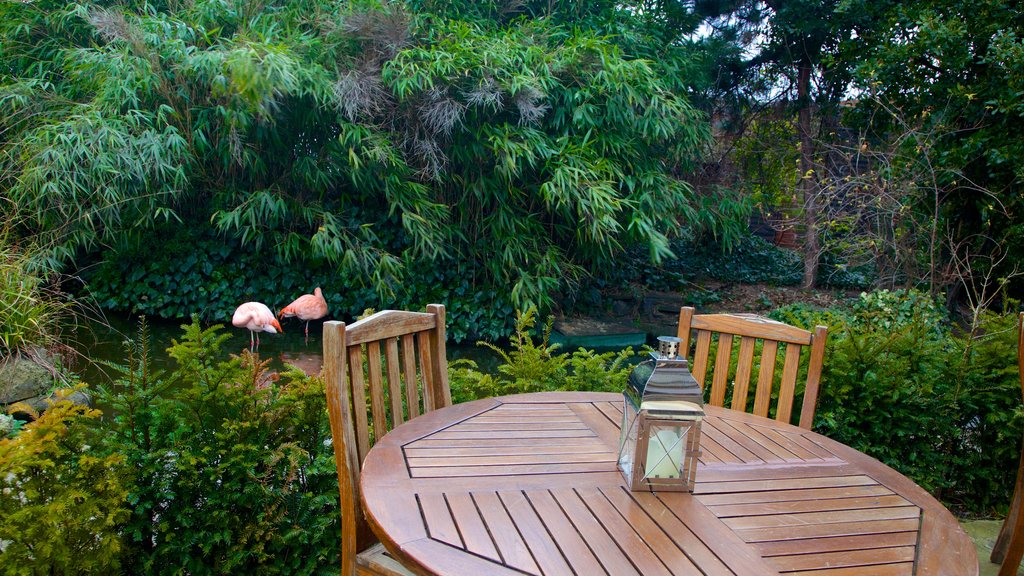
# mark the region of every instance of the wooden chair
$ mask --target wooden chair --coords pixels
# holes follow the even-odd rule
[[[1020,513],[1022,496],[1024,498],[1024,453],[1022,453],[1019,465],[1010,509],[994,544],[990,559],[992,563],[1001,564],[998,576],[1011,576],[1016,575],[1024,553],[1024,514]],[[1018,316],[1018,360],[1019,378],[1022,390],[1022,398],[1024,398],[1024,312]]]
[[[710,403],[717,406],[725,406],[725,397],[729,386],[731,357],[734,337],[740,338],[737,368],[734,375],[730,408],[746,412],[757,340],[762,340],[763,344],[753,404],[753,413],[767,418],[769,414],[775,371],[780,343],[786,346],[775,419],[788,423],[791,418],[802,346],[811,347],[799,426],[807,429],[811,428],[816,404],[827,336],[827,327],[817,326],[813,333],[776,321],[750,314],[721,314],[695,315],[693,307],[683,307],[680,312],[678,331],[683,353],[689,354],[692,330],[696,331],[696,343],[691,370],[698,383],[704,388],[713,334],[718,334],[718,347],[713,369]]]
[[[446,358],[444,305],[431,304],[425,313],[385,310],[347,326],[341,321],[324,322],[324,377],[341,500],[342,536],[342,576],[363,575],[405,576],[413,573],[387,554],[371,532],[360,503],[359,482],[362,463],[374,441],[408,418],[451,404]]]

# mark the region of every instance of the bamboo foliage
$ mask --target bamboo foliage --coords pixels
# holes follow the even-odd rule
[[[627,55],[610,38],[543,19],[457,20],[393,2],[324,3],[314,0],[239,4],[200,0],[190,3],[67,4],[51,0],[0,6],[0,189],[26,211],[28,225],[46,232],[56,260],[68,261],[78,250],[142,239],[161,221],[213,227],[258,251],[275,250],[284,260],[325,259],[386,294],[411,260],[472,263],[480,283],[510,287],[517,304],[546,303],[552,292],[596,265],[606,264],[628,244],[644,242],[656,260],[669,254],[668,239],[683,221],[705,222],[692,189],[681,179],[708,139],[707,123],[648,61]]]

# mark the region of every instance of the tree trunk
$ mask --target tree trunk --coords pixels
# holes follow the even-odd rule
[[[812,288],[816,283],[818,272],[820,252],[820,245],[818,233],[819,201],[816,191],[816,176],[814,172],[814,154],[811,130],[810,80],[813,67],[809,61],[805,60],[799,63],[797,88],[798,94],[798,127],[800,139],[800,179],[798,185],[803,206],[805,236],[803,249],[804,263],[803,288]]]

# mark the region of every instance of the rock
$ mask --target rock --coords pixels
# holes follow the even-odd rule
[[[36,413],[40,414],[50,407],[51,401],[57,401],[59,397],[55,394],[43,395],[24,400],[23,399],[22,403],[32,408]],[[88,395],[81,391],[74,391],[62,398],[76,404],[87,406],[91,406],[91,399]],[[15,410],[12,414],[20,419],[31,419],[32,415],[28,412]]]
[[[20,420],[31,419],[35,416],[30,411],[40,414],[50,407],[50,400],[56,400],[58,396],[52,391],[63,383],[53,367],[55,363],[50,355],[44,350],[34,350],[27,354],[20,354],[9,357],[0,361],[0,412],[7,412],[10,405],[22,403],[32,410],[15,409],[10,413]],[[83,391],[75,391],[67,394],[64,398],[74,403],[89,406],[92,400]]]
[[[616,316],[627,316],[633,314],[635,306],[635,302],[615,299],[612,303],[612,314]]]
[[[50,369],[23,355],[14,355],[0,361],[0,405],[5,405],[49,394],[55,383],[54,373]]]

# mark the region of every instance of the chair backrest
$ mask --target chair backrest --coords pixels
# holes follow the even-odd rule
[[[733,381],[730,409],[747,411],[750,384],[758,340],[762,341],[756,389],[754,394],[753,413],[768,418],[774,385],[776,366],[782,343],[785,350],[776,408],[776,420],[790,422],[802,347],[810,347],[809,360],[799,423],[800,427],[810,429],[812,425],[822,370],[827,333],[827,327],[817,326],[813,333],[793,326],[751,314],[718,314],[696,315],[693,307],[683,307],[680,312],[678,336],[682,340],[681,349],[690,359],[691,330],[696,333],[691,372],[703,389],[708,371],[708,362],[714,333],[718,335],[718,346],[712,373],[710,404],[724,407],[731,374]],[[733,343],[735,337],[740,339],[737,365],[734,375],[730,371]]]
[[[343,575],[354,573],[355,554],[373,544],[375,540],[363,515],[359,494],[359,477],[362,464],[374,441],[402,422],[423,413],[452,404],[447,369],[445,334],[445,309],[443,305],[430,304],[425,313],[385,310],[347,326],[344,322],[330,321],[324,323],[324,376],[330,422],[341,497]]]

